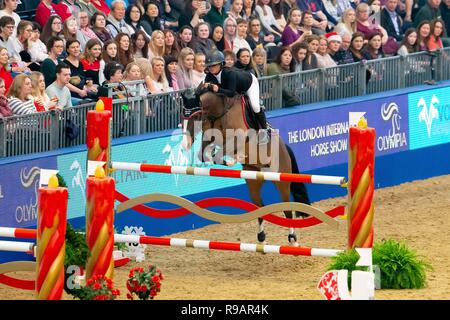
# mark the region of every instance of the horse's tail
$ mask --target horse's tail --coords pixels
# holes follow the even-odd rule
[[[290,190],[295,201],[309,205],[311,204],[309,198],[308,193],[306,187],[304,183],[296,182],[292,182],[291,185]],[[286,144],[286,148],[290,157],[291,161],[291,163],[292,173],[296,173],[296,174],[300,173],[295,156],[291,148]],[[296,216],[303,216],[307,218],[308,214],[301,212],[296,212]]]

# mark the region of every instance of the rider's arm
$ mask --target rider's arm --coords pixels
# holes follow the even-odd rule
[[[238,80],[237,77],[237,72],[236,72],[232,70],[226,71],[225,67],[223,71],[222,70],[222,75],[221,84],[219,84],[219,90],[218,92],[227,96],[228,97],[233,97],[237,94],[236,89],[236,84]]]

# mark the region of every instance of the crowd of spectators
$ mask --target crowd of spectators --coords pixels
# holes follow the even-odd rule
[[[154,94],[195,87],[205,79],[205,57],[216,48],[224,53],[226,67],[238,68],[260,77],[321,68],[397,55],[407,55],[415,52],[439,50],[449,43],[447,35],[450,30],[450,0],[138,0],[43,0],[37,5],[33,21],[22,19],[17,11],[20,0],[0,0],[0,117],[33,113],[57,108],[64,109],[106,94],[106,84],[126,81],[143,80],[145,84],[135,90],[139,95]]]

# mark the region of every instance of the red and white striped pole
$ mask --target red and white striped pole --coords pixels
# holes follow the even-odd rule
[[[176,238],[170,238],[134,235],[114,234],[114,241],[118,243],[135,243],[152,245],[178,247],[182,247],[202,249],[234,251],[269,253],[274,253],[287,255],[306,256],[317,256],[330,257],[335,256],[343,250],[302,247],[280,246],[233,242],[224,242],[201,240],[195,240]],[[36,235],[35,230],[14,228],[3,228],[0,228],[0,237],[24,238],[35,239]]]
[[[176,166],[149,164],[122,162],[112,162],[112,168],[115,170],[121,170],[158,173],[175,174],[219,177],[269,181],[292,182],[296,182],[316,184],[321,184],[346,186],[346,180],[344,177],[336,176],[315,175],[271,172],[267,172],[243,170],[222,169],[198,167]]]

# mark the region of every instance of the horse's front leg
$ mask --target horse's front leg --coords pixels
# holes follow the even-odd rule
[[[262,181],[252,180],[246,180],[252,202],[259,207],[263,207],[264,206],[263,201],[261,195],[261,190],[263,182]],[[266,235],[264,229],[264,221],[262,218],[258,218],[258,225],[257,240],[261,243],[265,243]]]
[[[290,183],[286,182],[276,182],[275,184],[280,194],[281,198],[283,202],[290,202]],[[288,240],[289,244],[293,246],[298,247],[299,245],[297,241],[297,237],[296,233],[295,228],[291,227],[292,228],[289,228]],[[295,213],[295,211],[291,211],[287,210],[285,212],[284,210],[285,217],[292,220]]]

